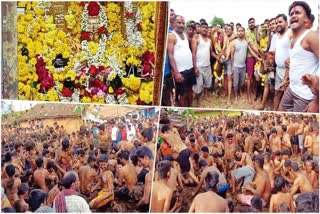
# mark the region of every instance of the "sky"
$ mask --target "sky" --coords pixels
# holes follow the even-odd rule
[[[191,20],[199,21],[203,17],[209,24],[215,15],[216,16],[223,18],[226,23],[234,22],[234,24],[239,22],[246,28],[248,27],[247,22],[249,18],[254,17],[256,21],[256,24],[260,24],[267,18],[269,19],[281,13],[283,13],[288,16],[288,9],[293,0],[270,0],[266,1],[256,0],[205,0],[187,1],[175,0],[170,2],[170,8],[174,9],[176,14],[184,16],[186,21]],[[315,30],[318,23],[318,10],[319,0],[304,0],[310,5],[312,12],[316,18],[314,24]]]
[[[33,102],[23,101],[18,101],[2,100],[1,103],[1,112],[2,114],[7,113],[9,109],[9,105],[12,105],[13,111],[23,111],[29,109],[34,105],[37,103]]]

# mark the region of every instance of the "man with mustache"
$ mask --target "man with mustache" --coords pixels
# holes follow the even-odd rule
[[[319,77],[319,32],[310,30],[306,28],[306,23],[310,22],[311,10],[308,4],[302,1],[295,1],[289,6],[290,26],[292,33],[292,38],[289,51],[290,55],[290,69],[285,76],[284,81],[286,81],[289,76],[290,82],[284,94],[280,104],[280,110],[284,111],[303,112],[301,111],[314,112],[318,111],[319,94],[314,95],[308,85],[305,85],[302,79],[302,76],[309,74]]]
[[[176,82],[176,92],[178,96],[178,105],[181,107],[187,107],[192,105],[192,86],[196,84],[196,78],[193,66],[192,58],[192,54],[189,47],[189,43],[186,34],[184,33],[185,27],[185,21],[184,17],[177,15],[175,19],[175,28],[173,32],[169,33],[168,38],[168,44],[167,44],[169,60],[171,67],[171,72]]]
[[[274,105],[273,110],[278,110],[279,105],[283,91],[283,88],[281,91],[280,85],[284,79],[286,67],[285,62],[289,57],[289,49],[291,34],[289,30],[288,31],[287,18],[285,14],[280,14],[275,18],[276,22],[276,29],[279,34],[273,35],[272,44],[270,48],[269,52],[275,52],[276,71],[275,76],[275,86]],[[264,88],[264,94],[262,102],[258,110],[264,110],[265,106],[269,93],[270,87],[270,82],[267,81]]]

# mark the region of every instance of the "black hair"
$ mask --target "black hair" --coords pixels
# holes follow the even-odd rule
[[[299,171],[299,166],[297,162],[292,162],[291,165],[292,170],[296,172]]]
[[[245,28],[240,25],[238,28],[239,31],[240,28],[244,30],[242,31],[245,31]]]
[[[43,158],[41,157],[37,157],[35,161],[37,166],[38,167],[42,167],[44,162]]]
[[[24,210],[23,208],[23,204],[24,200],[23,199],[20,199],[16,200],[13,204],[13,206],[17,213],[21,213],[29,210]]]
[[[51,153],[49,151],[48,149],[44,149],[42,153],[42,156],[44,156]]]
[[[243,26],[239,23],[238,23],[235,25],[241,27]]]
[[[249,133],[250,131],[250,129],[248,127],[244,127],[243,130],[243,132]]]
[[[231,133],[229,133],[225,136],[228,138],[233,138],[233,134]]]
[[[278,14],[275,18],[277,19],[281,17],[283,18],[283,20],[287,22],[287,16],[284,14]]]
[[[141,134],[143,137],[148,139],[148,141],[151,141],[153,138],[153,132],[152,128],[146,128],[148,129],[144,129]]]
[[[47,161],[47,169],[52,169],[50,168],[54,169],[55,167],[55,165],[53,161],[49,161],[48,163]]]
[[[298,195],[295,201],[296,203],[296,212],[299,213],[307,212],[310,213],[319,213],[319,192],[306,192]]]
[[[277,135],[277,129],[275,128],[274,127],[271,131],[271,133],[276,133]]]
[[[6,208],[2,208],[2,212],[7,213],[16,213],[16,212],[15,208],[11,207],[4,207]]]
[[[12,160],[12,153],[11,152],[7,152],[4,157],[4,162],[8,162]]]
[[[193,158],[196,162],[199,161],[200,156],[199,153],[194,153],[193,156]]]
[[[306,2],[302,1],[294,1],[289,7],[289,16],[290,14],[290,13],[293,7],[299,6],[303,7],[303,8],[305,11],[308,18],[310,19],[311,13],[311,9],[310,7]]]
[[[18,195],[22,195],[28,191],[29,191],[29,187],[28,184],[24,183],[21,183],[19,187],[18,188]]]
[[[201,26],[205,26],[209,27],[208,23],[204,22],[201,22]]]
[[[143,147],[138,148],[136,152],[136,153],[139,159],[140,158],[144,158],[144,156],[146,156],[150,158],[151,159],[153,159],[153,155],[151,150],[147,147],[145,146],[141,146]]]
[[[129,160],[129,152],[125,151],[122,151],[118,154],[118,158],[122,159]]]
[[[104,130],[105,128],[104,124],[102,124],[98,126],[99,131],[100,130]]]
[[[287,167],[291,167],[291,160],[286,160],[284,163],[284,165],[287,169]]]
[[[14,176],[15,172],[15,167],[11,164],[10,164],[6,166],[5,170],[9,177],[10,177]]]
[[[260,168],[263,168],[264,162],[264,157],[261,155],[256,155],[254,158],[256,163],[258,163]]]
[[[312,156],[307,153],[304,153],[301,158],[301,161],[304,163],[308,161],[309,160],[313,160]]]
[[[255,21],[255,19],[253,17],[248,19],[248,24],[251,20]]]
[[[161,180],[162,179],[163,179],[167,177],[168,175],[169,170],[170,172],[171,166],[171,162],[167,160],[162,160],[164,161],[160,161],[158,164],[158,174]]]
[[[260,196],[255,196],[251,199],[251,203],[252,207],[260,211],[261,211],[263,206],[262,199]]]
[[[264,22],[269,22],[269,19],[265,19]]]
[[[174,161],[174,158],[170,155],[165,155],[163,159],[166,160],[170,161]]]
[[[315,17],[312,13],[309,18],[312,24],[314,23]]]
[[[219,181],[219,176],[217,172],[208,172],[205,178],[205,186],[207,191],[214,191],[216,188],[216,186]]]
[[[203,146],[202,148],[201,146],[201,151],[204,152],[209,152],[209,150],[207,146]]]
[[[164,133],[167,131],[171,130],[170,129],[168,125],[163,125],[161,129],[161,132]]]
[[[276,157],[277,156],[280,156],[281,154],[282,153],[278,150],[274,153]]]
[[[162,124],[169,124],[170,122],[171,121],[167,118],[164,118],[160,119],[159,123]]]
[[[101,154],[99,157],[99,162],[108,162],[108,156],[105,154]]]
[[[238,152],[242,152],[242,148],[240,146],[236,146],[234,154]]]
[[[66,139],[63,139],[61,143],[62,143],[62,147],[64,150],[69,148],[70,144],[68,139],[64,138]]]
[[[60,182],[60,184],[66,188],[66,189],[70,189],[71,186],[77,179],[75,172],[71,171],[69,171],[69,172],[65,174],[63,178]]]
[[[275,21],[275,18],[271,18],[270,21],[270,22]]]
[[[96,157],[93,155],[89,155],[87,162],[87,163],[96,162]]]
[[[37,210],[46,199],[47,197],[47,193],[41,189],[35,189],[30,192],[28,200],[29,206],[31,211],[34,212]]]
[[[208,164],[206,160],[200,160],[199,165],[200,168],[208,166]]]
[[[281,176],[276,176],[274,180],[274,188],[276,191],[277,192],[281,192],[284,187],[285,187],[286,183],[283,177]]]

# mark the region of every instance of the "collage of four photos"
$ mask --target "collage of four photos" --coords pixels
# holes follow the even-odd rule
[[[191,1],[172,0],[168,1],[1,1],[1,213],[37,212],[42,213],[92,213],[130,212],[161,213],[185,212],[206,213],[238,212],[287,213],[302,212],[319,213],[319,38],[320,4],[316,1],[272,0],[268,2],[248,0],[238,1],[233,0]]]

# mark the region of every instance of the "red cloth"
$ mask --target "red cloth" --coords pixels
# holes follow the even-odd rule
[[[127,130],[126,129],[122,129],[121,132],[121,136],[122,136],[121,140],[123,141],[127,141]]]
[[[79,193],[74,190],[70,189],[66,189],[62,191],[56,196],[55,203],[55,211],[58,213],[67,213],[67,210],[65,198],[66,196],[77,195],[79,195],[77,194]]]

